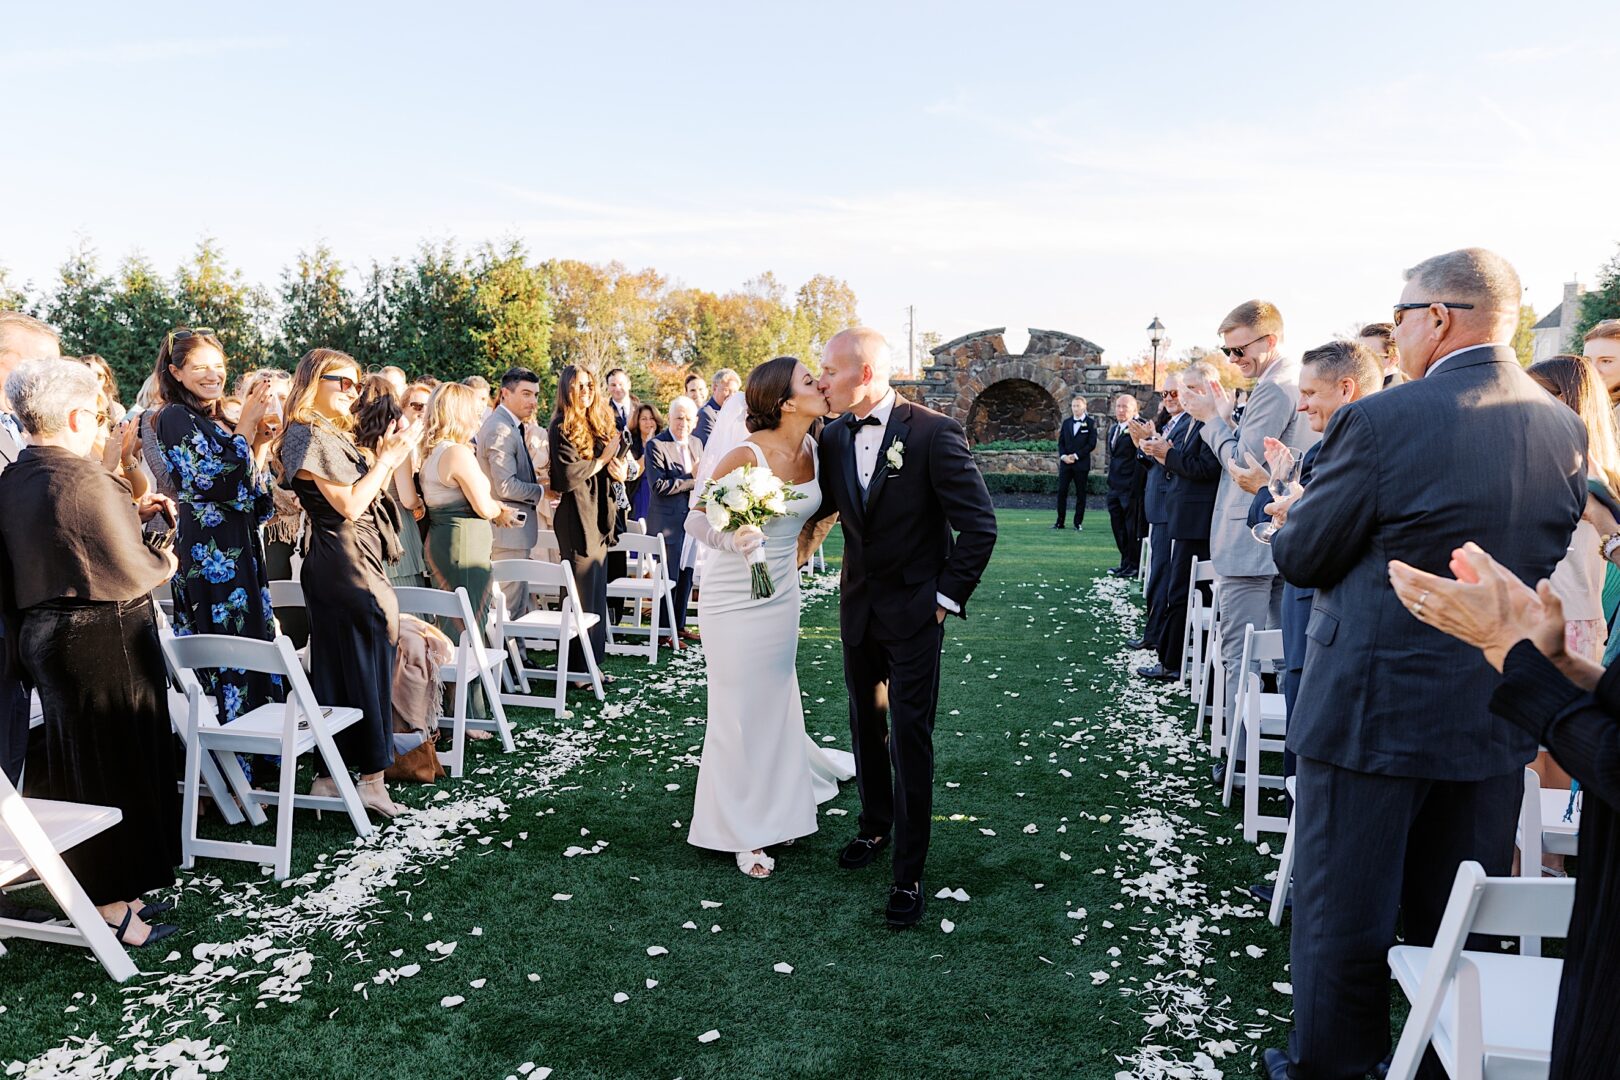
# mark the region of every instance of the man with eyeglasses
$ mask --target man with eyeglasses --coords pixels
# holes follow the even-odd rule
[[[1269,547],[1255,538],[1247,523],[1252,497],[1267,484],[1263,443],[1271,437],[1300,452],[1314,443],[1317,438],[1297,416],[1299,364],[1282,355],[1283,319],[1276,305],[1263,300],[1250,300],[1231,310],[1217,329],[1223,340],[1222,351],[1254,385],[1239,423],[1232,419],[1233,402],[1218,381],[1201,390],[1185,387],[1180,398],[1185,411],[1202,423],[1201,436],[1223,467],[1209,534],[1211,559],[1220,583],[1217,600],[1226,691],[1223,709],[1232,729],[1246,626],[1265,631],[1279,626],[1282,585]],[[1240,741],[1238,762],[1246,760],[1242,729],[1232,732]],[[1215,780],[1224,780],[1224,765],[1215,765]]]
[[[1270,547],[1289,582],[1317,590],[1305,635],[1309,643],[1286,743],[1297,756],[1291,964],[1294,1016],[1289,1052],[1267,1050],[1264,1061],[1271,1077],[1359,1077],[1377,1068],[1392,1043],[1387,953],[1400,926],[1406,945],[1432,945],[1460,862],[1475,860],[1493,877],[1509,873],[1526,764],[1536,755],[1536,740],[1489,712],[1500,677],[1478,650],[1419,621],[1426,594],[1412,599],[1409,611],[1389,583],[1392,560],[1447,576],[1456,550],[1475,541],[1526,583],[1546,578],[1563,557],[1586,504],[1585,431],[1577,415],[1540,389],[1521,368],[1509,343],[1517,325],[1522,290],[1513,267],[1493,252],[1471,247],[1430,258],[1410,271],[1394,315],[1394,342],[1409,384],[1344,404],[1330,418],[1312,474]]]

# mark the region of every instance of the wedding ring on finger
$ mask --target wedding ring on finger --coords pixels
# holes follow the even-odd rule
[[[1423,608],[1426,601],[1431,592],[1426,589],[1419,597],[1412,609],[1413,616],[1421,618]]]

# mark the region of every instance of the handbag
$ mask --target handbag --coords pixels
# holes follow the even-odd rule
[[[420,737],[413,733],[399,733],[395,735],[396,751],[394,763],[385,770],[385,779],[389,781],[431,784],[447,773],[437,755],[435,738],[423,738],[415,747],[401,753],[396,749],[402,738],[411,739]]]

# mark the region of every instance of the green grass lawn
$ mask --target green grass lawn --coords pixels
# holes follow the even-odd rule
[[[1241,839],[1235,812],[1222,809],[1179,691],[1130,678],[1122,646],[1141,611],[1136,587],[1097,576],[1117,559],[1100,514],[1085,533],[1051,531],[1049,511],[1001,511],[1001,543],[964,622],[949,623],[936,742],[935,821],[923,925],[902,933],[885,928],[886,867],[846,873],[833,860],[855,826],[854,783],[823,809],[820,832],[780,851],[774,878],[749,881],[728,858],[685,843],[703,731],[703,663],[695,650],[655,668],[621,657],[606,666],[620,677],[604,707],[579,694],[571,720],[518,709],[518,752],[477,743],[468,777],[395,795],[423,810],[360,846],[339,819],[299,815],[293,880],[280,886],[245,864],[206,860],[181,880],[178,937],[134,956],[145,974],[119,988],[82,951],[15,941],[0,962],[0,1063],[27,1063],[42,1076],[74,1059],[162,1072],[171,1065],[142,1055],[180,1038],[175,1060],[203,1060],[232,1076],[556,1077],[937,1076],[1253,1076],[1260,1047],[1280,1044],[1289,1010],[1285,938],[1240,889],[1276,866]],[[824,579],[807,602],[798,669],[808,728],[849,746],[834,581]],[[970,900],[934,899],[940,889],[963,889]]]

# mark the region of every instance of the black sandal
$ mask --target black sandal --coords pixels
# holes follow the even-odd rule
[[[151,922],[155,917],[172,911],[176,906],[174,901],[160,901],[143,906],[137,915],[145,922]]]
[[[122,946],[133,948],[144,948],[177,933],[180,927],[170,924],[149,924],[149,932],[147,937],[142,943],[133,943],[124,937],[136,912],[132,907],[126,909],[126,913],[122,921],[115,929],[115,937]],[[109,921],[108,926],[113,926]]]

